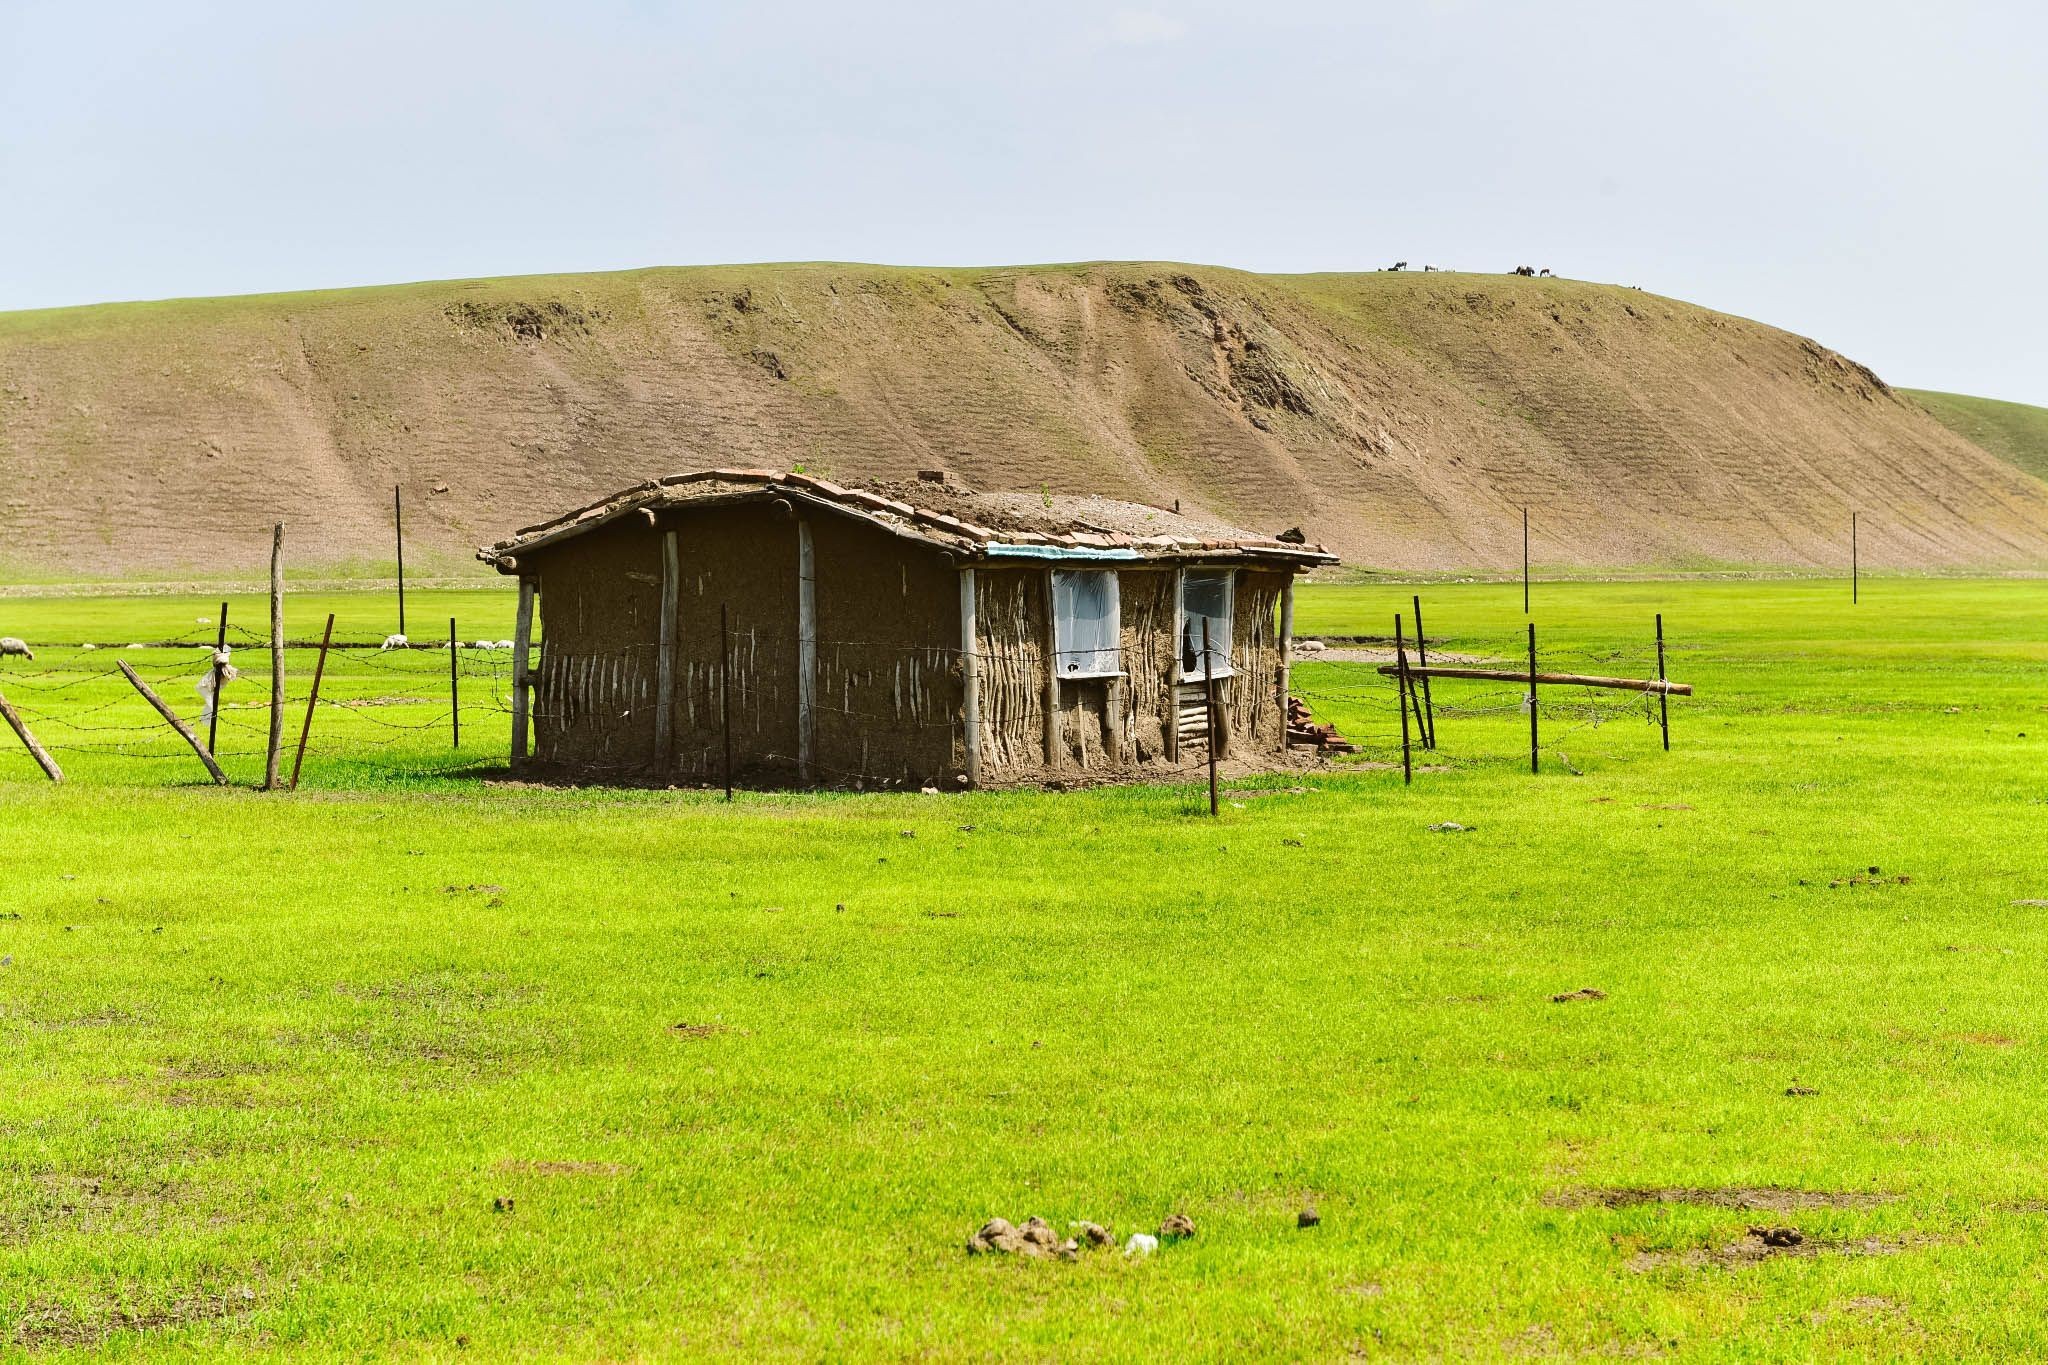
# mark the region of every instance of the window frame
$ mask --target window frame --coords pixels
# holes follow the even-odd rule
[[[1179,577],[1177,610],[1178,634],[1188,640],[1185,651],[1181,637],[1174,641],[1174,656],[1178,677],[1181,682],[1198,682],[1213,677],[1219,680],[1233,677],[1235,597],[1237,571],[1233,568],[1210,567],[1196,568],[1183,568]],[[1219,649],[1212,635],[1210,652],[1219,655],[1212,672],[1207,666],[1209,661],[1202,658],[1198,639],[1189,629],[1194,617],[1187,609],[1188,581],[1197,577],[1207,579],[1221,578],[1223,585],[1223,608],[1220,618],[1224,638]],[[1183,661],[1189,652],[1197,655],[1197,664],[1191,668]]]
[[[1051,666],[1055,677],[1063,682],[1126,678],[1127,673],[1123,665],[1120,576],[1115,569],[1085,568],[1065,568],[1050,571],[1048,604],[1053,626],[1053,651]],[[1107,580],[1109,633],[1110,641],[1106,648],[1115,665],[1112,669],[1067,670],[1063,663],[1067,656],[1084,652],[1069,648],[1062,629],[1068,619],[1060,610],[1061,582],[1062,576],[1096,575]],[[1091,648],[1085,652],[1095,656],[1098,662],[1105,649]]]

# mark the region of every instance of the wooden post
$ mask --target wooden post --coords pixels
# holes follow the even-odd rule
[[[300,740],[298,745],[289,789],[295,791],[298,783],[324,671],[324,666],[331,640],[335,616],[329,612],[327,619]]]
[[[662,567],[654,730],[655,761],[658,769],[665,773],[673,769],[673,733],[675,650],[679,589],[678,532],[671,528],[663,533],[661,541]]]
[[[0,718],[4,718],[49,780],[56,784],[64,780],[61,770],[47,751],[35,738],[4,695],[0,695]]]
[[[270,583],[271,709],[263,790],[275,790],[279,785],[279,778],[285,696],[285,635],[283,605],[284,595],[282,548],[284,525],[280,521],[274,528]],[[219,700],[216,694],[216,713]]]
[[[1401,721],[1404,785],[1412,785],[1412,755],[1409,717],[1412,686],[1409,678],[1402,629],[1402,618],[1396,613],[1396,651],[1397,705]]]
[[[211,705],[208,714],[208,727],[207,748],[210,754],[216,747],[218,718],[222,703],[222,695],[224,680],[220,655],[226,648],[225,634],[227,619],[228,603],[224,600],[220,605],[217,628],[217,640],[212,672],[213,685]]]
[[[1185,627],[1184,598],[1184,567],[1176,567],[1173,574],[1170,648],[1166,685],[1165,728],[1169,761],[1177,766],[1184,762],[1180,737],[1180,701],[1182,637]]]
[[[1045,605],[1044,638],[1045,667],[1042,695],[1044,757],[1047,768],[1052,769],[1060,764],[1063,735],[1059,708],[1061,691],[1060,684],[1054,580],[1052,570],[1046,570],[1042,577]]]
[[[1530,592],[1529,581],[1530,571],[1528,510],[1525,506],[1522,510],[1522,558],[1525,616],[1530,612]]]
[[[520,580],[515,630],[513,669],[512,728],[510,763],[515,769],[524,764],[528,756],[529,694],[531,680],[528,664],[535,596],[534,579],[522,576]]]
[[[459,665],[459,643],[456,617],[449,618],[449,643],[451,706],[451,747],[459,749],[460,738]]]
[[[406,635],[402,514],[402,500],[400,486],[394,483],[394,533],[396,550],[397,570],[398,634]]]
[[[1528,626],[1528,685],[1527,701],[1530,723],[1530,753],[1532,774],[1539,771],[1539,746],[1537,690],[1537,653],[1535,628],[1532,621]]]
[[[1424,721],[1422,738],[1425,749],[1434,750],[1436,746],[1433,704],[1430,677],[1424,673],[1421,677],[1421,692]],[[1418,666],[1427,667],[1426,640],[1419,594],[1413,596],[1412,603],[1416,621],[1416,645]],[[1411,678],[1410,687],[1412,693],[1415,684]]]
[[[816,648],[815,561],[811,527],[806,519],[797,522],[799,559],[798,602],[798,763],[800,781],[811,781],[814,756],[815,718],[814,713],[817,658]]]
[[[1860,558],[1858,540],[1858,514],[1852,511],[1852,606],[1860,601]]]
[[[1276,699],[1281,715],[1283,742],[1288,720],[1288,704],[1291,686],[1291,669],[1293,649],[1294,578],[1291,572],[1282,587],[1280,603],[1279,648],[1280,659]]]
[[[1217,771],[1218,728],[1215,695],[1214,660],[1211,654],[1209,620],[1203,617],[1202,657],[1206,716],[1206,738],[1210,813],[1213,817],[1219,814]]]
[[[723,739],[723,770],[725,798],[729,804],[733,799],[730,670],[731,643],[728,606],[722,602],[720,617],[720,641],[719,668],[721,711],[721,723]]]
[[[981,716],[980,675],[977,644],[978,614],[976,571],[970,566],[960,569],[960,643],[963,684],[963,708],[964,746],[968,786],[977,789],[981,784]]]
[[[119,668],[140,693],[190,746],[218,785],[227,786],[228,780],[209,750],[201,744],[197,736],[134,671],[126,660],[118,660]]]
[[[1412,714],[1417,740],[1427,747],[1427,732],[1418,688],[1406,665],[1402,618],[1397,612],[1396,619],[1397,668],[1401,674],[1404,686],[1404,703]]]
[[[1660,611],[1656,616],[1656,634],[1658,673],[1658,681],[1663,684],[1666,680],[1665,646],[1662,618]],[[1663,748],[1667,753],[1670,748],[1668,703],[1669,691],[1659,688],[1659,701]]]

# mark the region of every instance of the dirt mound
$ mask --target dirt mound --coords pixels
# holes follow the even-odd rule
[[[390,562],[390,485],[407,486],[408,568],[470,572],[473,546],[648,476],[703,466],[799,467],[834,478],[901,479],[943,467],[979,488],[1110,495],[1272,531],[1295,526],[1362,566],[1485,571],[1519,567],[1521,506],[1531,507],[1538,566],[1841,566],[1849,510],[1860,510],[1866,568],[2048,565],[2048,485],[1948,430],[1864,368],[1798,336],[1634,290],[1557,280],[1441,273],[1272,277],[1177,265],[1100,264],[1016,269],[932,270],[830,265],[729,267],[483,281],[0,314],[0,569],[58,576],[147,572],[246,575],[263,565],[270,521],[287,519],[295,565]]]

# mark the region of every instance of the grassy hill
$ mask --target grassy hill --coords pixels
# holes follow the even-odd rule
[[[0,569],[16,574],[251,573],[264,561],[269,521],[285,518],[296,565],[388,562],[390,485],[407,486],[410,566],[457,567],[477,542],[643,477],[706,464],[796,465],[837,477],[894,476],[941,465],[986,486],[1088,490],[1201,508],[1263,530],[1299,524],[1361,565],[1449,571],[1518,565],[1520,507],[1531,507],[1538,564],[1593,567],[1834,566],[1850,509],[1863,511],[1865,564],[1877,568],[2048,564],[2048,485],[1951,431],[1862,367],[1802,337],[1629,288],[1461,273],[1271,276],[1175,264],[1111,263],[1004,269],[902,269],[830,264],[747,266],[431,283],[342,291],[0,314]]]
[[[2009,461],[2038,478],[2048,479],[2048,409],[2026,404],[1924,390],[1901,390],[1928,410],[1941,423],[1973,443]]]

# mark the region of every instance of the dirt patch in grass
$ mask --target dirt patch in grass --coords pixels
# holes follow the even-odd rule
[[[554,1176],[596,1176],[611,1177],[630,1174],[632,1168],[617,1163],[558,1160],[533,1160],[507,1159],[497,1163],[497,1170],[503,1173]]]
[[[1706,1247],[1638,1250],[1629,1257],[1627,1268],[1638,1272],[1668,1267],[1737,1269],[1775,1258],[1807,1258],[1823,1256],[1879,1256],[1896,1254],[1905,1249],[1904,1242],[1879,1238],[1821,1239],[1802,1236],[1796,1229],[1753,1227],[1738,1239],[1716,1247]]]
[[[190,1294],[151,1309],[120,1306],[86,1309],[52,1300],[27,1303],[15,1313],[3,1339],[30,1350],[55,1348],[96,1349],[107,1345],[117,1334],[162,1331],[202,1322],[222,1320],[251,1310],[254,1303],[253,1290],[238,1288],[231,1291]]]
[[[1878,1192],[1822,1191],[1763,1186],[1728,1187],[1606,1187],[1552,1192],[1543,1202],[1556,1207],[1574,1208],[1589,1207],[1622,1208],[1669,1204],[1737,1210],[1783,1212],[1806,1209],[1865,1209],[1893,1202],[1897,1196]]]
[[[694,1039],[707,1038],[727,1034],[735,1034],[739,1036],[747,1036],[747,1032],[724,1023],[715,1021],[702,1023],[679,1022],[670,1026],[670,1032],[682,1037]]]

